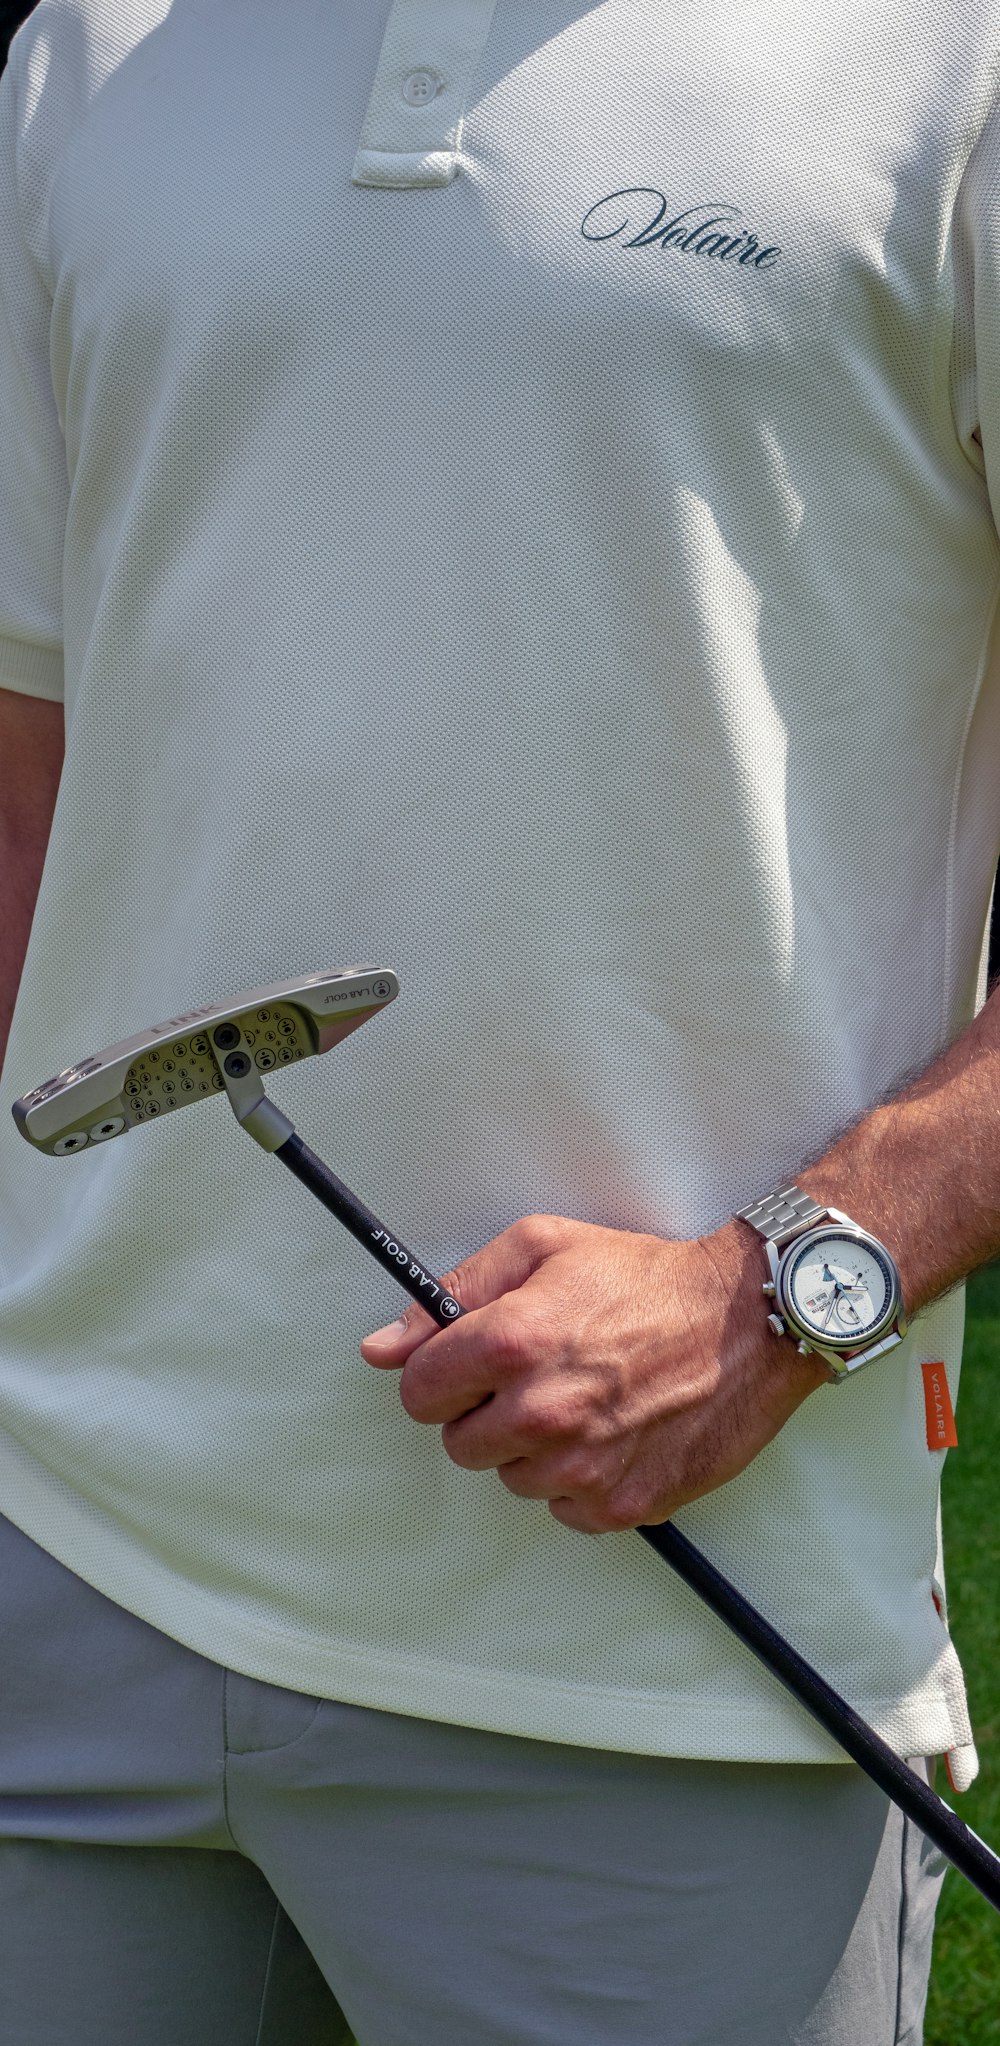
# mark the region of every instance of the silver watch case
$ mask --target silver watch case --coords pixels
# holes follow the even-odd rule
[[[771,1317],[772,1327],[781,1318],[784,1332],[797,1339],[800,1352],[820,1356],[838,1382],[896,1346],[906,1333],[899,1276],[895,1262],[883,1243],[837,1210],[828,1209],[826,1220],[794,1236],[781,1253],[772,1243],[765,1244],[772,1282],[764,1291],[772,1294],[778,1313]],[[859,1347],[849,1336],[839,1339],[819,1339],[815,1330],[798,1315],[791,1293],[791,1280],[801,1260],[823,1242],[842,1242],[846,1239],[864,1246],[884,1271],[888,1284],[887,1303],[878,1321],[866,1332]]]

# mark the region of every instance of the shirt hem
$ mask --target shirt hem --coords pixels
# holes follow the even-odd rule
[[[181,1579],[154,1558],[110,1550],[106,1534],[57,1481],[46,1499],[7,1456],[2,1510],[23,1532],[105,1596],[206,1659],[260,1681],[353,1705],[519,1737],[612,1751],[749,1763],[847,1764],[850,1759],[775,1678],[773,1701],[764,1712],[755,1700],[696,1698],[680,1693],[612,1689],[427,1659],[360,1649],[235,1617],[212,1593]],[[899,1755],[936,1756],[968,1747],[969,1727],[957,1725],[943,1690],[928,1685],[922,1694],[898,1700],[851,1699],[852,1704]],[[973,1750],[961,1773],[970,1781],[976,1768]]]

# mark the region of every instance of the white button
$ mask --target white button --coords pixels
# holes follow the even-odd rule
[[[417,69],[408,74],[404,80],[402,87],[402,96],[407,104],[413,107],[422,107],[430,103],[441,89],[442,81],[433,73],[425,69]]]

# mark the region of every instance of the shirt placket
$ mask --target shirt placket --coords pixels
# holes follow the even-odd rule
[[[488,34],[496,0],[395,0],[386,28],[352,173],[354,184],[402,189],[446,185],[459,170],[462,122],[471,81]]]

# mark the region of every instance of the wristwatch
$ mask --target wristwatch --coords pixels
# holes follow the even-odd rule
[[[800,1189],[792,1185],[737,1212],[764,1240],[770,1274],[762,1289],[776,1304],[767,1318],[773,1333],[798,1339],[799,1352],[822,1357],[834,1382],[841,1383],[860,1368],[895,1347],[906,1333],[898,1268],[886,1246],[840,1211],[820,1205]]]

